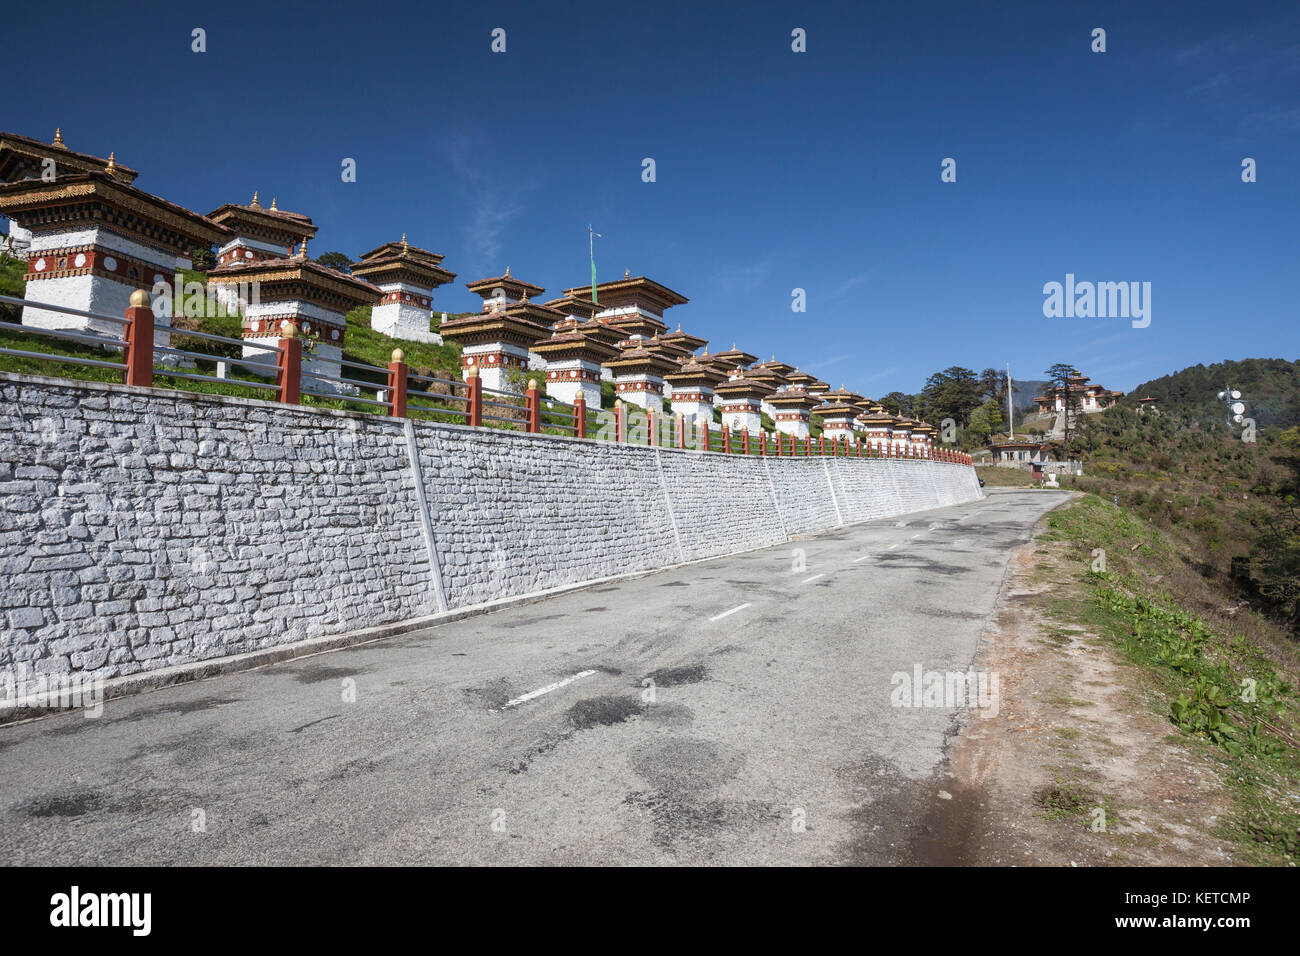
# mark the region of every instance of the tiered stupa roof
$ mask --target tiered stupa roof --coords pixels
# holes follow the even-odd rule
[[[231,229],[234,234],[261,241],[287,250],[290,256],[295,245],[303,239],[311,239],[317,234],[317,228],[308,216],[278,209],[277,202],[274,197],[270,208],[262,208],[256,191],[250,204],[226,204],[209,213],[209,218]]]
[[[0,185],[0,214],[18,222],[20,226],[39,234],[44,229],[64,231],[82,223],[86,226],[103,226],[123,233],[136,235],[144,242],[179,256],[188,256],[196,246],[206,247],[231,238],[231,231],[215,221],[141,190],[105,171],[92,171],[73,175],[64,175],[55,180],[27,179]],[[85,271],[130,281],[139,280],[141,287],[153,286],[153,275],[131,276],[131,259],[124,255],[114,259],[118,271],[107,270],[105,261],[88,262],[84,268],[60,269],[61,273],[70,275]]]
[[[441,266],[444,256],[409,244],[404,233],[400,242],[388,242],[361,256],[360,260],[351,266],[352,274],[362,277],[375,284],[405,282],[423,287],[444,285],[453,281],[457,276]]]
[[[35,139],[11,133],[0,133],[0,182],[15,182],[30,178],[40,178],[47,167],[46,160],[54,160],[56,180],[62,180],[70,174],[97,172],[107,173],[117,180],[129,184],[139,176],[135,170],[116,162],[114,152],[107,159],[69,149],[63,141],[61,131],[56,128],[54,140],[48,144]]]

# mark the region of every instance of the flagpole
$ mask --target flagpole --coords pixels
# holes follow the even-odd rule
[[[594,261],[594,238],[603,236],[595,233],[591,224],[589,222],[589,253],[591,269],[591,294],[593,302],[597,302],[597,294],[596,269]]]
[[[1012,398],[1012,385],[1008,362],[1006,366],[1007,372],[1007,398],[1008,414],[1009,432],[1010,440],[1014,442],[1014,422]]]

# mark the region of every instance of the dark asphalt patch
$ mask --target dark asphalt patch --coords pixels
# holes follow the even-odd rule
[[[634,771],[660,792],[672,798],[679,798],[704,793],[717,787],[737,775],[744,763],[744,757],[739,751],[704,739],[682,736],[673,736],[645,744],[633,752],[631,760]]]
[[[500,623],[501,627],[510,629],[535,625],[546,621],[562,619],[566,616],[562,614],[551,614],[525,618],[515,621]]]
[[[495,710],[500,708],[516,696],[513,685],[504,678],[498,678],[483,684],[463,689],[464,694],[476,700],[488,709]]]
[[[361,669],[322,665],[279,670],[279,673],[286,673],[299,683],[312,684],[355,677],[359,674],[367,672]],[[275,673],[276,669],[270,669],[266,673]]]
[[[706,679],[708,675],[706,667],[700,663],[659,669],[645,676],[657,686],[668,687],[697,683]]]
[[[638,698],[614,695],[605,695],[581,700],[568,709],[567,718],[579,730],[587,729],[597,726],[607,726],[621,723],[641,714],[644,707]]]
[[[585,608],[582,610],[586,613],[601,612],[609,610],[606,606],[596,606],[592,607]]]
[[[670,581],[668,582],[660,583],[658,587],[685,587],[689,586],[689,582],[681,581]]]
[[[943,608],[927,607],[917,609],[918,613],[929,617],[971,620],[984,620],[988,615],[979,612],[954,610]]]
[[[29,817],[75,817],[104,808],[106,802],[99,791],[84,788],[57,793],[38,796],[14,807],[15,811]]]
[[[336,714],[319,719],[289,730],[286,732],[295,734],[300,733],[304,730],[321,723],[334,719],[338,719],[340,715]]]
[[[695,800],[654,791],[639,791],[625,795],[624,805],[647,811],[652,821],[654,844],[663,850],[675,854],[682,849],[709,857],[715,852],[720,837],[729,834],[739,834],[763,827],[780,826],[780,821],[790,819],[790,808],[756,801]]]
[[[325,780],[334,781],[342,780],[352,777],[362,776],[373,773],[378,770],[380,765],[378,761],[367,759],[354,759],[343,764],[327,776]]]
[[[682,727],[691,724],[694,719],[694,710],[684,705],[672,703],[655,703],[647,707],[643,714],[645,720],[653,723],[671,727]]]
[[[155,705],[138,709],[118,719],[122,722],[136,722],[162,716],[185,715],[241,702],[241,698],[219,697],[210,697],[197,700]],[[74,733],[85,727],[100,724],[100,720],[70,721],[53,729],[49,733],[60,735]],[[113,708],[111,702],[105,704],[105,716],[108,716]]]
[[[882,564],[886,564],[890,567],[900,567],[919,570],[931,573],[951,576],[970,573],[975,569],[962,566],[947,564],[919,557],[913,554],[906,554],[895,552],[886,552],[879,555],[878,559]]]

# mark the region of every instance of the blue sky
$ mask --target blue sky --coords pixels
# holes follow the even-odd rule
[[[478,305],[462,283],[510,269],[552,293],[588,281],[587,224],[596,226],[599,277],[646,274],[692,299],[666,316],[721,349],[735,343],[871,395],[919,389],[929,373],[956,364],[978,369],[1009,362],[1016,377],[1037,378],[1055,361],[1072,362],[1105,386],[1124,389],[1186,366],[1237,357],[1300,357],[1300,224],[1300,4],[1199,2],[798,4],[405,4],[133,4],[127,17],[114,5],[17,6],[5,12],[8,97],[0,128],[49,140],[59,125],[70,148],[116,157],[142,173],[135,185],[201,212],[252,197],[312,216],[320,230],[310,249],[358,254],[399,236],[443,254],[458,283],[436,292],[435,306],[453,312]],[[1125,318],[1043,318],[1043,285],[1070,273],[1082,280],[1151,282],[1151,326],[1135,330]],[[1242,158],[1257,160],[1258,182],[1241,183]],[[194,27],[206,29],[207,53],[189,51]],[[806,29],[807,53],[791,52],[791,29]],[[957,160],[957,182],[939,181],[943,158]],[[1090,51],[1093,28],[1106,29],[1107,53]],[[491,53],[491,30],[506,29],[506,53]],[[357,160],[357,183],[341,181],[342,159]],[[791,312],[793,288],[806,289],[807,313]],[[641,182],[643,158],[655,159],[657,182]]]

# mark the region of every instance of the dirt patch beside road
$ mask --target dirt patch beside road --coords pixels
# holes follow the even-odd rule
[[[943,817],[945,804],[975,824],[979,832],[964,836],[960,862],[988,865],[1218,865],[1234,863],[1234,847],[1212,834],[1233,803],[1208,756],[1187,746],[1174,727],[1151,710],[1142,670],[1120,660],[1114,648],[1083,626],[1058,626],[1048,615],[1048,597],[1079,587],[1078,570],[1059,543],[1035,541],[1017,549],[1009,565],[998,608],[976,667],[999,675],[997,716],[971,716],[950,743],[948,781],[939,784],[947,797],[936,799],[935,813]]]

